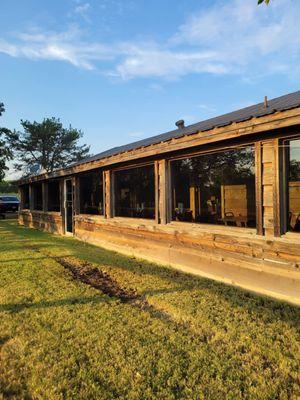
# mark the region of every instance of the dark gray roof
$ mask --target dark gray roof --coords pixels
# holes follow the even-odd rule
[[[300,106],[300,90],[268,101],[268,107],[265,107],[264,102],[216,117],[193,124],[183,128],[174,130],[158,135],[142,140],[125,145],[113,148],[82,160],[72,165],[73,166],[98,160],[125,152],[133,150],[177,138],[187,135],[196,134],[194,133],[210,130],[217,127],[221,127],[229,125],[234,122],[242,122],[255,117],[260,117],[268,115],[278,111],[282,111],[298,107]]]

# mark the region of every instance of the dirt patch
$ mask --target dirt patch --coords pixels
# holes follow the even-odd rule
[[[80,261],[74,258],[65,258],[60,257],[54,259],[65,268],[72,273],[74,279],[76,279],[97,289],[102,291],[105,294],[111,297],[115,297],[119,298],[123,302],[127,302],[138,298],[137,293],[133,289],[123,288],[113,279],[106,273],[100,270],[89,263],[84,261]]]
[[[171,316],[167,313],[161,310],[156,309],[153,305],[149,304],[147,300],[142,296],[137,294],[135,290],[128,288],[121,287],[109,274],[102,271],[89,262],[79,260],[72,257],[55,257],[56,261],[65,268],[72,273],[73,278],[93,287],[94,288],[99,290],[108,296],[118,298],[124,303],[129,303],[133,306],[138,308],[141,310],[150,312],[155,317],[174,322]]]

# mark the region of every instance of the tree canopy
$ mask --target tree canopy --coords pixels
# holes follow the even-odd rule
[[[32,167],[38,165],[44,172],[51,172],[56,169],[65,167],[74,162],[79,161],[88,156],[89,148],[86,144],[81,145],[77,144],[79,140],[83,135],[82,131],[70,127],[65,129],[59,119],[53,118],[47,118],[40,122],[31,122],[27,120],[21,120],[21,124],[23,128],[23,132],[10,132],[8,136],[8,140],[12,149],[17,162],[15,164],[16,169],[24,172],[24,175],[28,175],[28,170]]]
[[[270,2],[270,0],[258,0],[258,5],[264,3],[269,4]]]
[[[5,137],[5,136],[8,131],[8,129],[0,127],[0,182],[2,181],[5,175],[5,171],[9,169],[6,165],[7,161],[11,159],[12,157],[12,153],[9,147],[6,142]],[[0,116],[5,112],[4,104],[0,102]]]

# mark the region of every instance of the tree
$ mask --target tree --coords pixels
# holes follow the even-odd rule
[[[270,2],[270,0],[258,0],[258,5],[264,3],[268,5]]]
[[[21,120],[21,124],[24,130],[23,132],[10,132],[8,136],[8,140],[17,160],[18,160],[14,167],[19,170],[28,171],[30,167],[37,165],[43,170],[50,173],[56,169],[65,167],[70,164],[81,160],[88,156],[90,147],[86,145],[78,145],[79,140],[83,135],[82,131],[70,127],[65,129],[59,119],[53,118],[46,118],[40,123]]]
[[[4,138],[6,134],[8,131],[8,129],[0,127],[0,182],[2,181],[5,175],[5,171],[9,168],[6,166],[6,162],[12,158],[12,153]],[[0,116],[2,115],[5,110],[4,105],[3,103],[0,103]]]
[[[18,191],[18,186],[17,181],[6,181],[4,180],[0,182],[0,193],[12,193],[16,194]]]

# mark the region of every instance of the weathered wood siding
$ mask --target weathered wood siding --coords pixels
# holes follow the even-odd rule
[[[60,213],[56,212],[48,212],[23,210],[19,214],[19,223],[22,225],[27,226],[31,228],[35,228],[40,230],[44,230],[51,233],[62,234],[64,233],[63,226],[62,217]]]

